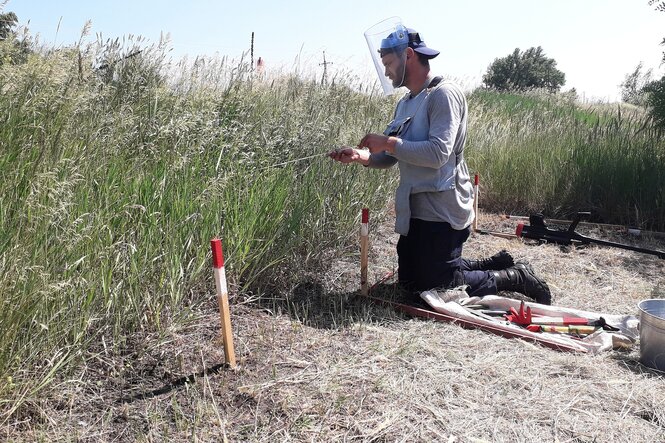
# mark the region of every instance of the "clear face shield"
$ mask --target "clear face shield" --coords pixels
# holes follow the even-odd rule
[[[401,20],[397,17],[392,17],[373,26],[364,33],[371,55],[374,64],[384,92],[387,96],[394,93],[396,88],[401,87],[405,81],[406,57],[406,50],[409,40],[407,29],[401,24]]]

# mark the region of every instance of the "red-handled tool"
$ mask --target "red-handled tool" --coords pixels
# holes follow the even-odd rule
[[[530,307],[525,307],[525,303],[521,301],[519,311],[512,307],[510,309],[510,314],[505,315],[506,319],[513,323],[524,326],[533,325],[571,326],[597,326],[611,329],[602,317],[596,320],[592,320],[582,317],[561,317],[545,316],[533,314]]]
[[[578,317],[561,317],[539,316],[533,316],[532,319],[531,324],[546,325],[561,325],[565,326],[572,325],[585,326],[589,325],[590,321],[589,319]]]

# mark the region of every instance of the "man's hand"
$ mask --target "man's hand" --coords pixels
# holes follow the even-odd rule
[[[366,166],[369,164],[369,160],[370,152],[366,150],[357,149],[349,147],[344,147],[332,151],[328,154],[330,158],[340,162],[346,164],[354,162],[360,163]]]
[[[358,148],[368,148],[372,154],[381,152],[385,151],[391,154],[394,153],[395,145],[399,139],[395,137],[390,137],[378,134],[370,133],[363,138],[358,145]]]

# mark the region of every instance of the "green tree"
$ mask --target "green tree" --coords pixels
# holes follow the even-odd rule
[[[659,80],[653,81],[645,85],[642,89],[642,91],[645,95],[645,100],[649,109],[649,113],[657,127],[661,129],[665,129],[665,75]],[[657,11],[665,12],[665,1],[649,0],[649,5],[654,6]],[[663,63],[665,63],[665,51],[663,57]],[[665,45],[665,39],[663,39],[662,45]]]
[[[0,40],[6,40],[9,36],[13,35],[13,29],[16,25],[18,21],[16,14],[12,12],[6,13],[0,13]]]
[[[649,112],[652,118],[654,123],[658,128],[665,129],[665,75],[659,80],[653,81],[651,82],[643,88],[646,98],[646,103],[649,108]]]
[[[665,12],[665,1],[660,0],[649,0],[649,4],[650,6],[654,6],[656,10]]]
[[[643,64],[641,61],[632,73],[626,75],[624,81],[621,85],[621,95],[622,101],[631,104],[641,106],[645,105],[646,101],[646,95],[645,86],[651,82],[652,70],[650,69],[646,71],[643,70]]]
[[[15,64],[25,62],[30,51],[30,42],[25,38],[20,39],[16,33],[15,28],[18,22],[18,18],[15,13],[11,12],[0,13],[0,65],[7,63]]]
[[[536,88],[545,88],[552,92],[558,91],[565,83],[565,74],[556,68],[556,60],[546,57],[542,48],[541,46],[529,48],[522,53],[518,47],[512,53],[503,58],[496,58],[483,77],[483,82],[485,86],[499,90],[524,90]]]

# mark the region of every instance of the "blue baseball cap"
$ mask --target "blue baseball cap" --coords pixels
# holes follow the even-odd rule
[[[380,49],[379,51],[381,56],[394,52],[401,53],[407,46],[430,59],[438,56],[440,52],[431,48],[427,47],[425,43],[421,38],[419,34],[416,30],[409,28],[405,28],[400,25],[397,30],[391,33],[381,41]]]
[[[418,32],[411,28],[407,28],[408,38],[408,46],[412,48],[414,51],[424,55],[429,59],[434,58],[440,54],[440,51],[435,50],[426,46],[425,42],[421,38]]]

